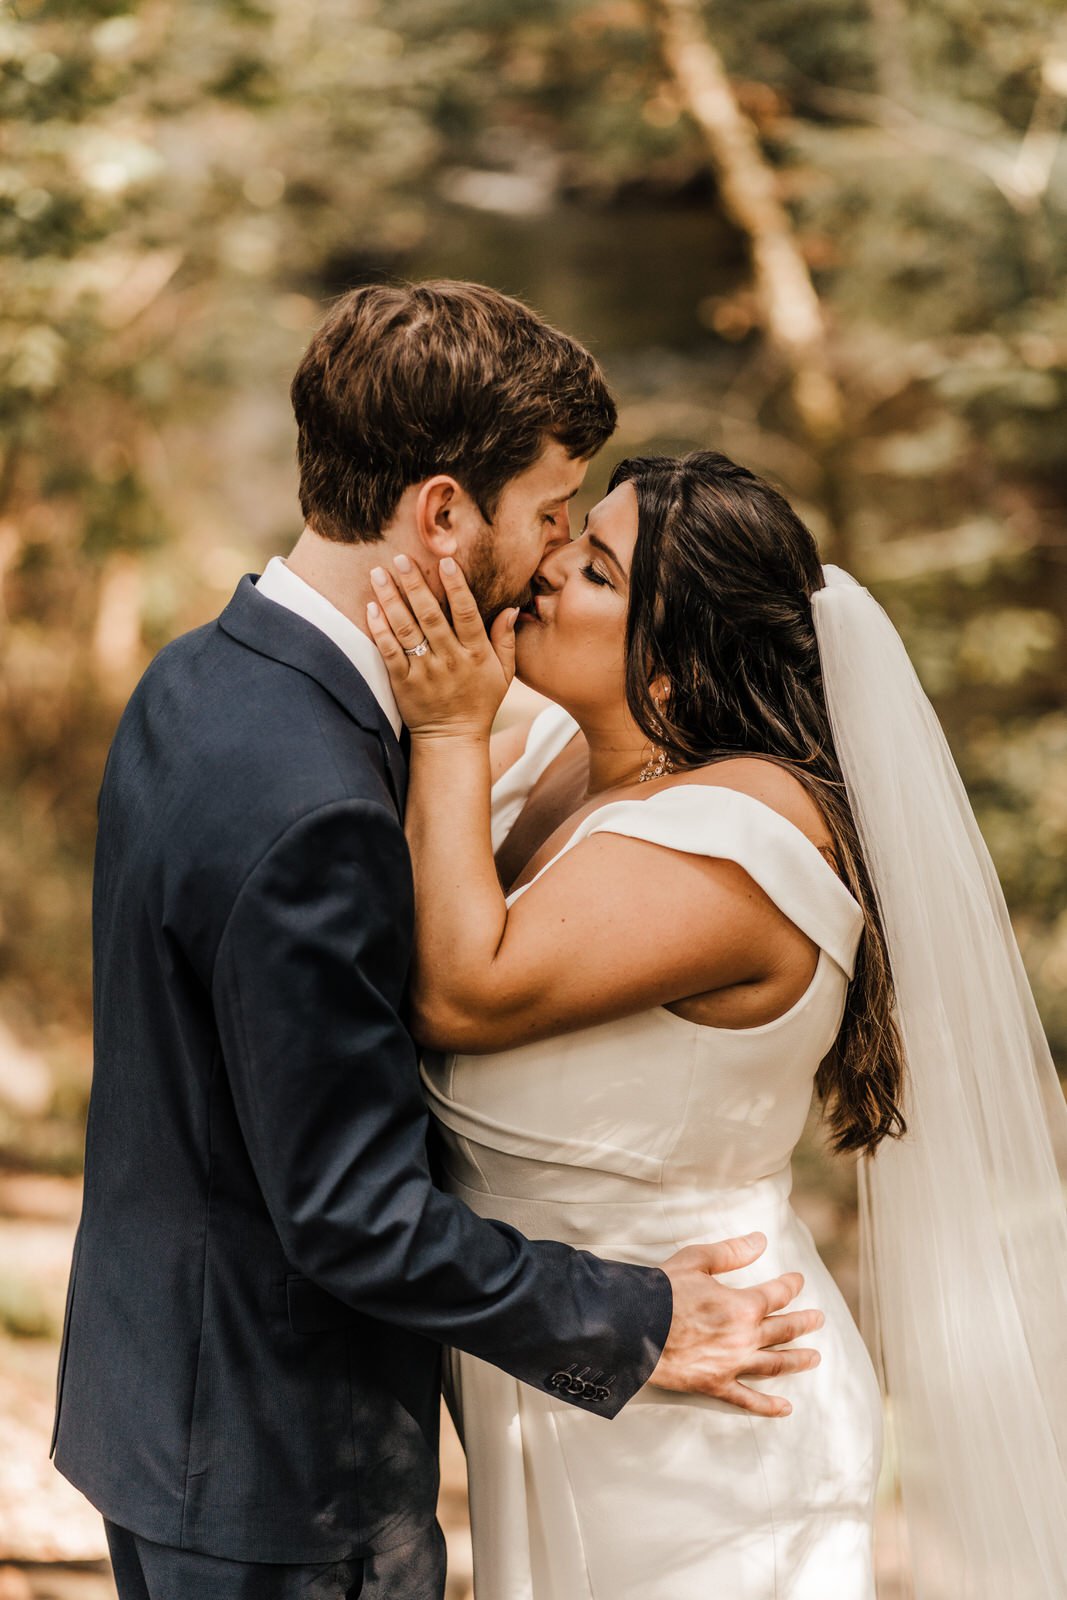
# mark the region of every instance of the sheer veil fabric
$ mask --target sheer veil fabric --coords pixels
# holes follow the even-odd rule
[[[868,591],[832,565],[811,602],[834,740],[888,940],[908,1072],[905,1108],[909,1133],[859,1163],[864,1331],[882,1378],[907,1532],[911,1579],[916,1600],[1061,1600],[1067,1593],[1067,1209],[1064,1198],[1067,1110],[1010,924],[1001,888],[944,735],[895,628]]]

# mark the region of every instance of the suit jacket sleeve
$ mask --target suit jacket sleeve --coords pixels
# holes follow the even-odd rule
[[[420,1090],[414,1046],[400,1015],[412,938],[412,883],[406,844],[396,817],[373,802],[343,799],[297,819],[250,872],[233,905],[216,956],[212,993],[224,1059],[247,1147],[279,1237],[292,1265],[333,1296],[360,1311],[480,1356],[521,1379],[610,1417],[647,1380],[666,1338],[672,1312],[669,1280],[657,1269],[622,1265],[548,1241],[532,1242],[506,1224],[484,1220],[434,1186],[426,1159],[427,1115]],[[556,1372],[578,1368],[601,1376],[572,1392],[550,1382]]]

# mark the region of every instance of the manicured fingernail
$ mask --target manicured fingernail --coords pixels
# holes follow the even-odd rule
[[[778,1415],[784,1417],[789,1416],[792,1411],[792,1406],[785,1402],[779,1409]]]
[[[443,574],[450,576],[456,571],[456,562],[452,557],[447,556],[440,561],[440,569]]]
[[[403,573],[411,572],[412,564],[409,558],[403,554],[398,554],[393,557],[393,562],[397,569]]]
[[[371,570],[371,581],[378,587],[383,587],[387,586],[389,580],[388,575],[383,567],[376,567]]]
[[[380,608],[376,602],[372,601],[367,604],[367,613],[370,618],[377,619],[380,615]]]

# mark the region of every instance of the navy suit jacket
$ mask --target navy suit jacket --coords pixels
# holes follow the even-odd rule
[[[480,1218],[434,1186],[426,1155],[427,1119],[403,1008],[413,929],[412,877],[401,822],[406,772],[401,749],[365,681],[339,649],[311,625],[261,595],[246,577],[220,619],[168,645],[150,666],[123,714],[101,786],[94,896],[95,1065],[87,1133],[84,1208],[75,1248],[61,1358],[54,1450],[57,1467],[111,1520],[157,1543],[253,1562],[323,1562],[401,1545],[432,1526],[436,1497],[440,1346],[450,1344],[610,1418],[650,1375],[670,1326],[671,1286],[661,1271],[612,1263]]]

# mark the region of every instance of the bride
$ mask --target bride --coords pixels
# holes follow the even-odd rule
[[[580,536],[542,562],[530,604],[484,627],[455,563],[440,565],[451,625],[415,568],[382,583],[367,617],[413,739],[407,818],[418,907],[412,1029],[429,1047],[423,1074],[450,1188],[481,1214],[615,1258],[653,1265],[682,1246],[759,1228],[769,1241],[758,1271],[803,1270],[807,1303],[824,1312],[818,1372],[777,1380],[793,1414],[775,1421],[648,1384],[609,1426],[465,1354],[452,1354],[450,1396],[468,1456],[477,1600],[866,1600],[874,1594],[872,1539],[886,1393],[919,1600],[1053,1600],[1067,1591],[1067,1363],[1063,1361],[1067,1226],[1052,1148],[1067,1120],[993,872],[940,731],[884,611],[843,572],[821,567],[813,538],[780,494],[719,454],[624,461]],[[871,1357],[790,1201],[791,1157],[815,1087],[838,1151],[859,1153]],[[529,725],[489,734],[514,669],[551,702]],[[557,1373],[559,1388],[608,1375]]]

